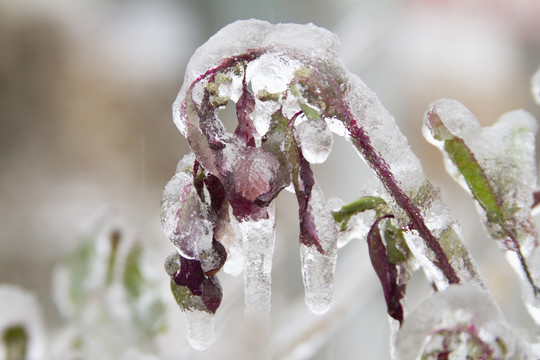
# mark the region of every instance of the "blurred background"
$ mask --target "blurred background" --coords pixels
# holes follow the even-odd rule
[[[54,330],[63,323],[51,297],[51,273],[58,261],[75,248],[87,230],[102,218],[115,218],[125,232],[153,250],[160,272],[163,258],[174,250],[160,229],[159,211],[161,190],[173,174],[178,160],[189,151],[187,143],[172,123],[171,106],[182,83],[184,69],[195,49],[222,27],[238,19],[258,18],[272,22],[313,23],[333,31],[341,39],[345,64],[373,89],[406,135],[414,152],[419,156],[430,179],[439,186],[462,227],[466,239],[486,279],[511,324],[530,330],[533,326],[521,304],[515,276],[494,244],[486,239],[470,199],[444,172],[440,153],[423,139],[421,132],[422,115],[430,103],[439,98],[453,98],[468,106],[484,126],[492,124],[505,112],[522,107],[540,119],[540,110],[530,95],[530,78],[540,65],[540,2],[536,0],[404,0],[280,0],[276,1],[242,0],[76,0],[1,0],[0,5],[0,283],[15,284],[31,291],[40,303],[46,328]],[[278,202],[278,236],[273,270],[272,353],[275,359],[389,359],[388,329],[383,298],[375,274],[371,270],[364,243],[357,241],[340,250],[336,289],[336,309],[324,318],[316,318],[305,311],[297,241],[296,200],[289,194]],[[217,344],[202,354],[189,349],[182,333],[171,337],[184,358],[249,358],[251,348],[241,324],[241,279],[222,274],[226,305],[216,320]],[[327,162],[314,170],[327,197],[338,196],[349,202],[372,176],[360,159],[341,139],[335,139],[335,149]],[[409,301],[411,309],[422,295],[411,294]],[[298,321],[312,324],[306,329],[297,328]],[[310,343],[306,351],[297,344]],[[178,309],[178,323],[184,321]],[[169,279],[163,271],[165,287]]]

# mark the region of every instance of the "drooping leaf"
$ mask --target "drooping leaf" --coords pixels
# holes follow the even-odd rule
[[[462,179],[485,214],[484,225],[492,238],[499,241],[506,249],[515,253],[520,273],[532,289],[537,303],[535,307],[540,307],[540,289],[535,282],[534,268],[530,268],[524,248],[538,248],[536,231],[530,219],[530,211],[534,204],[534,187],[536,183],[536,168],[534,164],[534,134],[537,128],[536,121],[531,115],[519,110],[506,114],[492,127],[482,128],[470,111],[457,101],[439,100],[431,105],[425,116],[424,127],[428,140],[444,151],[450,164],[449,171],[458,181]],[[487,147],[484,142],[494,143],[500,148]],[[452,165],[456,170],[452,171]]]
[[[109,238],[110,251],[109,252],[107,268],[106,284],[110,286],[113,280],[115,267],[117,256],[118,247],[121,239],[121,234],[119,230],[113,230],[110,235]]]
[[[497,198],[489,181],[482,167],[481,167],[474,154],[468,147],[463,139],[453,135],[444,125],[439,116],[435,112],[428,114],[428,126],[432,132],[434,138],[444,142],[444,148],[449,157],[461,174],[468,185],[470,190],[474,197],[484,209],[489,219],[492,221],[502,222],[504,219]]]
[[[405,294],[405,284],[399,284],[399,274],[397,265],[389,260],[387,249],[384,244],[379,229],[379,223],[383,220],[392,217],[390,214],[377,219],[369,231],[367,239],[368,243],[370,259],[373,267],[380,281],[387,305],[387,311],[390,316],[402,323],[404,314],[401,300]]]
[[[196,260],[186,259],[177,253],[169,255],[165,263],[165,268],[167,273],[171,274],[171,291],[178,305],[184,310],[197,310],[212,313],[216,312],[221,302],[222,296],[222,289],[218,279],[214,276],[207,277],[202,270],[200,262]]]
[[[237,114],[238,124],[235,131],[235,136],[244,141],[246,145],[251,146],[255,146],[255,142],[254,137],[256,133],[255,127],[252,120],[250,116],[254,109],[255,105],[255,98],[252,93],[248,90],[244,74],[243,87],[243,91],[241,96],[236,104],[236,110]]]
[[[297,145],[295,151],[292,153],[297,157],[293,164],[292,177],[296,195],[299,206],[300,234],[300,243],[310,247],[313,246],[322,254],[324,254],[324,250],[321,244],[312,213],[309,205],[312,190],[315,182],[310,165],[302,155],[301,149]]]

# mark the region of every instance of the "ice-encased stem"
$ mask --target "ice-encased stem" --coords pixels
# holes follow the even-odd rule
[[[412,231],[405,233],[409,248],[419,260],[427,274],[440,290],[453,283],[471,284],[485,287],[475,264],[463,242],[459,226],[450,214],[438,191],[427,179],[418,159],[411,151],[405,138],[390,115],[373,92],[356,76],[350,74],[351,87],[358,95],[343,104],[340,115],[350,135],[350,140],[383,184],[389,196],[386,200],[394,209],[397,218]]]
[[[533,195],[536,185],[536,171],[534,144],[534,137],[537,130],[536,120],[529,114],[521,110],[510,112],[504,115],[491,127],[481,127],[475,117],[465,106],[454,100],[441,99],[431,104],[425,115],[423,131],[426,138],[441,150],[444,156],[447,172],[474,197],[485,228],[490,237],[507,251],[507,259],[521,277],[524,287],[524,293],[529,311],[540,324],[540,293],[538,272],[535,262],[538,251],[538,243],[536,229],[530,217]]]
[[[239,225],[242,235],[242,239],[244,256],[244,279],[245,301],[245,313],[267,313],[270,311],[271,289],[271,274],[272,260],[275,238],[275,202],[268,206],[268,218],[255,221],[245,220],[240,222]]]

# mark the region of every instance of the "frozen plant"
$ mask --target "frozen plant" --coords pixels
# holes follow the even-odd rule
[[[53,359],[156,359],[165,355],[160,353],[159,341],[171,324],[167,316],[167,302],[163,301],[163,288],[150,262],[149,255],[152,251],[128,234],[118,225],[109,220],[99,223],[97,227],[84,236],[84,240],[56,266],[53,275],[53,285],[54,299],[65,324],[54,338],[52,343],[51,352]]]
[[[348,72],[341,62],[338,38],[331,33],[313,25],[277,24],[253,20],[235,22],[218,32],[196,51],[187,68],[184,83],[173,106],[173,120],[193,150],[180,161],[175,174],[164,190],[162,200],[162,228],[177,250],[165,261],[174,297],[186,314],[191,345],[202,350],[213,341],[213,316],[220,304],[223,292],[216,275],[221,268],[235,275],[244,272],[246,313],[265,314],[270,308],[271,269],[275,222],[275,199],[283,189],[295,192],[299,207],[300,251],[307,306],[315,314],[324,314],[331,305],[338,244],[344,246],[351,237],[360,236],[367,240],[371,261],[382,286],[394,335],[393,357],[401,359],[484,358],[534,358],[530,346],[507,325],[499,311],[490,316],[481,309],[498,309],[462,239],[460,227],[449,212],[437,188],[428,181],[418,160],[392,118],[373,92],[355,75]],[[488,233],[501,244],[523,279],[526,304],[536,320],[540,302],[536,230],[530,216],[536,179],[533,141],[537,126],[532,116],[522,111],[506,114],[496,126],[482,130],[463,106],[453,101],[434,102],[426,114],[424,132],[446,155],[449,171],[470,190],[478,204]],[[333,132],[349,141],[377,176],[381,186],[363,190],[366,196],[345,205],[328,204],[310,166],[325,161],[331,149]],[[438,294],[423,306],[441,308],[436,314],[411,313],[409,317],[403,303],[408,277],[421,267]],[[238,122],[233,132],[228,132],[219,117],[219,110],[234,102]],[[422,321],[427,323],[421,333],[409,330]]]

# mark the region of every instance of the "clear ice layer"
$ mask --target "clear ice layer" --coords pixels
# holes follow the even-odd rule
[[[272,25],[263,21],[250,20],[236,22],[224,28],[198,49],[188,65],[184,83],[173,106],[173,118],[180,131],[187,137],[196,156],[207,170],[220,172],[215,166],[217,154],[202,147],[216,141],[230,144],[230,135],[217,125],[206,131],[209,143],[201,140],[201,133],[193,130],[201,125],[199,116],[190,107],[203,105],[204,82],[211,78],[217,81],[220,74],[221,83],[239,87],[236,92],[229,88],[222,94],[212,95],[216,99],[235,99],[242,83],[239,79],[245,74],[255,93],[252,115],[255,130],[255,142],[264,137],[269,128],[268,124],[277,108],[290,119],[300,112],[310,110],[315,116],[324,118],[328,126],[319,126],[316,121],[297,118],[296,134],[308,161],[316,163],[324,161],[331,146],[328,129],[346,137],[357,149],[379,177],[387,191],[384,197],[403,226],[409,224],[411,216],[416,217],[414,236],[408,236],[409,246],[441,290],[453,282],[483,284],[474,264],[462,242],[459,227],[449,213],[437,190],[427,180],[418,159],[410,149],[406,139],[396,126],[394,120],[373,92],[355,75],[348,72],[341,62],[339,41],[335,35],[313,25],[282,24]],[[461,245],[440,249],[437,243],[441,236]],[[296,88],[299,94],[291,94],[291,83],[303,81],[307,79],[305,84]],[[226,59],[240,59],[237,65],[227,67]],[[323,101],[335,101],[338,105],[330,106]],[[318,82],[315,89],[310,88],[312,80]],[[443,252],[450,258],[446,261]]]
[[[207,220],[205,206],[201,201],[193,184],[193,164],[195,159],[193,154],[188,154],[181,160],[177,166],[177,172],[167,184],[162,194],[161,211],[161,216],[162,228],[166,235],[184,257],[199,260],[199,254],[206,250],[209,251],[212,246],[212,224]]]
[[[459,285],[453,285],[443,291],[435,294],[421,303],[419,307],[408,316],[404,324],[397,334],[395,353],[397,360],[421,359],[437,359],[441,358],[452,359],[536,359],[525,339],[518,333],[512,330],[505,320],[501,311],[486,291],[478,288]]]
[[[320,315],[324,314],[330,307],[332,303],[333,295],[334,274],[337,260],[337,230],[335,222],[325,203],[322,191],[316,183],[312,190],[311,197],[309,204],[311,214],[315,220],[316,231],[320,239],[320,244],[323,250],[323,254],[315,247],[301,244],[300,247],[302,270],[305,290],[306,302],[308,309],[315,314]]]
[[[251,221],[247,220],[239,223],[242,236],[244,264],[244,279],[245,301],[246,313],[266,313],[270,311],[271,301],[271,272],[275,238],[275,203],[268,208],[268,219],[262,219],[255,221]]]
[[[476,200],[478,209],[485,227],[490,237],[498,242],[499,246],[507,252],[507,258],[521,278],[524,286],[524,294],[529,311],[537,323],[540,323],[540,272],[537,265],[538,249],[537,231],[531,217],[531,210],[537,179],[535,136],[538,126],[533,116],[522,110],[511,111],[501,116],[495,124],[489,127],[481,127],[472,113],[458,101],[442,99],[433,103],[426,112],[423,131],[426,138],[440,149],[444,156],[446,169]]]
[[[190,345],[197,350],[202,351],[208,348],[215,341],[214,328],[214,315],[205,311],[193,310],[186,310],[184,312],[187,323],[187,335]]]

